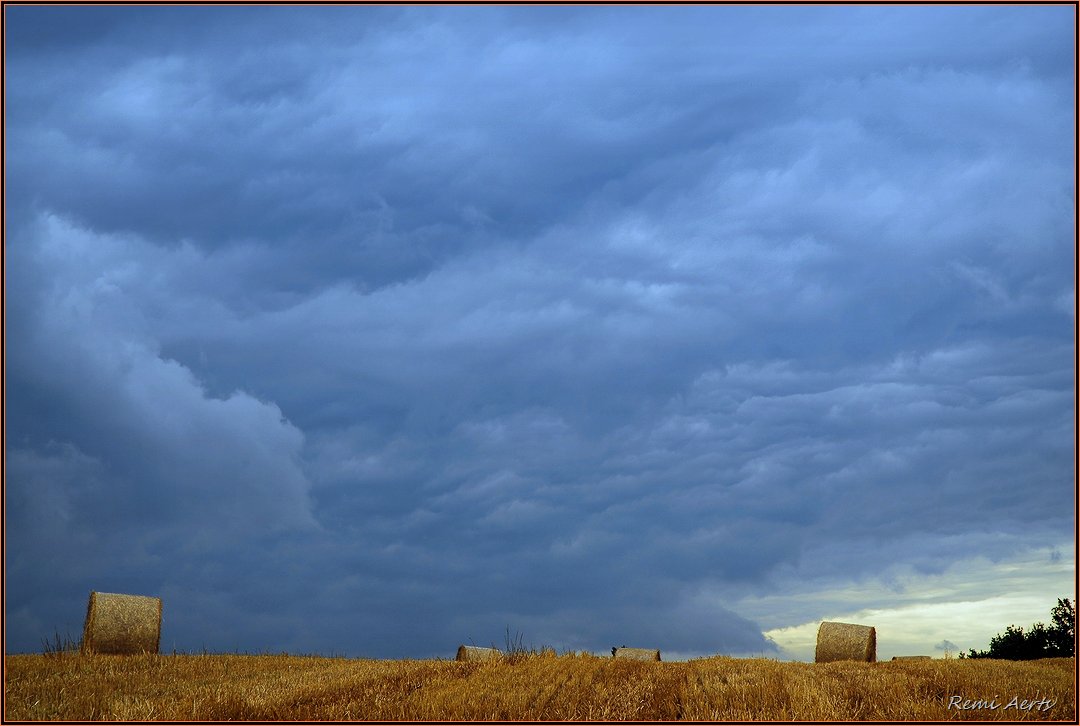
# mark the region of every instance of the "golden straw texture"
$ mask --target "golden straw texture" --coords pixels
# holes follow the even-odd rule
[[[876,662],[876,631],[874,627],[853,624],[830,622],[821,623],[818,631],[815,658],[815,662],[822,663],[848,660],[866,662]]]
[[[613,654],[615,658],[624,658],[637,660],[656,661],[661,661],[660,650],[656,649],[631,648],[627,647],[615,648],[615,650]]]
[[[157,653],[159,649],[162,605],[161,598],[97,592],[90,593],[81,649],[87,652],[112,654]]]
[[[921,660],[930,660],[932,656],[922,655],[912,655],[908,656],[895,656],[891,659],[894,661]]]
[[[498,649],[462,645],[457,649],[456,661],[473,661],[498,659],[502,657],[502,653]]]

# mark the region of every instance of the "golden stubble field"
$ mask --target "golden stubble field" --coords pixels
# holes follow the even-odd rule
[[[121,656],[63,654],[6,656],[4,720],[382,720],[722,720],[885,720],[908,721],[985,720],[1076,721],[1074,658],[1021,662],[978,660],[812,664],[718,657],[682,662],[640,662],[587,655],[519,654],[500,661],[376,660],[260,655],[153,655]],[[984,708],[959,709],[954,707],[982,700]]]

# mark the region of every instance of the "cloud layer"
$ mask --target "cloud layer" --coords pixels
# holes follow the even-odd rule
[[[448,655],[459,642],[501,643],[507,624],[537,643],[602,652],[625,641],[685,654],[783,652],[762,632],[884,606],[902,568],[912,605],[955,563],[979,557],[1003,562],[1067,542],[1072,531],[1075,291],[1072,38],[1067,7],[667,8],[192,8],[7,8],[7,517],[8,651],[32,649],[55,628],[77,630],[88,590],[160,593],[166,600],[164,647],[332,652],[381,657]],[[956,583],[958,603],[1008,596],[1005,583]],[[758,608],[782,595],[791,598],[787,621]],[[1047,573],[1046,611],[1063,594]]]

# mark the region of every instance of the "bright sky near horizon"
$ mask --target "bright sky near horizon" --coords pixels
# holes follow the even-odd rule
[[[5,6],[5,652],[35,651],[55,632],[79,636],[89,590],[162,596],[162,649],[342,654],[384,658],[452,656],[459,643],[503,644],[507,626],[530,644],[603,653],[614,644],[660,648],[669,660],[718,653],[809,660],[821,619],[876,625],[880,658],[982,648],[1007,625],[1049,621],[1051,607],[1075,590],[1075,8],[1068,6],[10,6]]]

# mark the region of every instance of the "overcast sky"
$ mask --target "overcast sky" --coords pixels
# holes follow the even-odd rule
[[[343,654],[355,657],[452,657],[458,644],[504,645],[507,626],[530,644],[605,653],[613,644],[661,648],[668,659],[718,653],[812,660],[814,631],[823,618],[878,626],[879,658],[983,647],[1007,625],[1041,621],[1074,584],[1074,8],[999,6],[426,7],[6,6],[5,10],[6,652],[34,651],[55,632],[79,637],[89,590],[162,596],[162,649]]]

